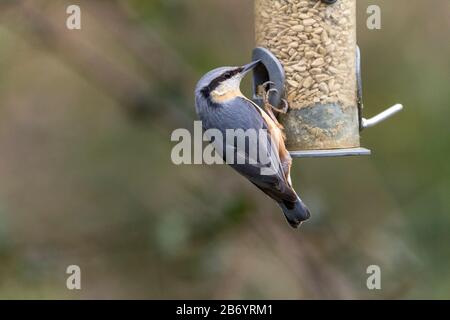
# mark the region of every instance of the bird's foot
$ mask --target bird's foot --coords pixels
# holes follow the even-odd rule
[[[283,102],[283,107],[281,108],[277,108],[271,105],[271,108],[275,110],[276,112],[280,113],[285,114],[287,113],[289,109],[289,105],[286,99],[285,100],[284,98],[280,100]]]
[[[268,85],[270,89],[270,85],[271,86],[275,84],[275,83],[271,81],[267,81],[257,86],[257,95],[261,97],[263,99],[264,103],[266,103],[267,97],[267,92],[271,90],[268,90]]]
[[[279,108],[276,107],[271,104],[270,103],[270,94],[273,93],[278,93],[278,90],[274,88],[270,88],[266,93],[264,98],[264,102],[265,106],[271,106],[269,107],[279,113],[286,114],[289,108],[289,105],[286,99],[281,99],[281,100],[283,103],[283,107]]]
[[[270,86],[275,85],[275,83],[271,81],[267,81],[262,84],[262,85],[265,89],[269,84]]]

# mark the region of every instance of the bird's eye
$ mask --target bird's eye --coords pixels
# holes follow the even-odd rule
[[[232,76],[233,75],[229,72],[227,72],[224,74],[224,78],[226,79],[230,79]]]

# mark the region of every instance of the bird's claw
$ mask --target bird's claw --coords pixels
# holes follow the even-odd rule
[[[272,108],[276,110],[276,111],[280,113],[285,114],[287,113],[289,109],[289,105],[286,99],[284,99],[284,98],[280,100],[283,102],[284,106],[281,108],[276,108],[272,106]]]
[[[276,84],[275,83],[271,81],[267,81],[257,86],[257,95],[263,98],[263,99],[266,104],[267,100],[267,92],[271,90],[267,90],[267,86],[271,86]]]
[[[262,84],[262,85],[265,89],[267,85],[274,85],[276,84],[272,81],[267,81]]]
[[[278,108],[274,106],[270,103],[270,95],[274,93],[278,94],[279,91],[275,88],[266,89],[268,85],[272,86],[276,84],[275,83],[271,81],[267,81],[262,84],[258,86],[258,95],[262,97],[264,104],[265,107],[267,111],[275,110],[278,113],[286,114],[289,108],[288,102],[284,99],[280,99],[283,103],[283,107],[279,108]]]
[[[276,94],[278,94],[278,90],[274,88],[269,89],[267,92],[266,90],[266,94],[265,98],[266,102],[269,102],[270,100],[270,95],[272,92]]]
[[[283,103],[283,107],[279,108],[276,107],[269,103],[270,99],[270,93],[274,92],[278,94],[278,90],[274,88],[271,88],[273,89],[269,89],[266,93],[265,100],[265,105],[270,107],[272,109],[279,113],[286,114],[289,108],[289,105],[286,99],[282,98],[281,100]]]

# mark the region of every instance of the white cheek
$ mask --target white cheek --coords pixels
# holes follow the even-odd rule
[[[239,89],[240,85],[240,81],[241,79],[237,77],[233,77],[233,78],[227,80],[222,83],[217,87],[215,91],[218,95],[222,95],[227,93],[231,91],[235,91],[235,90]]]

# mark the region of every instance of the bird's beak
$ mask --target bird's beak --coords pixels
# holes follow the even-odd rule
[[[242,75],[243,76],[256,67],[261,61],[262,60],[257,60],[243,66],[242,69],[241,73]]]

